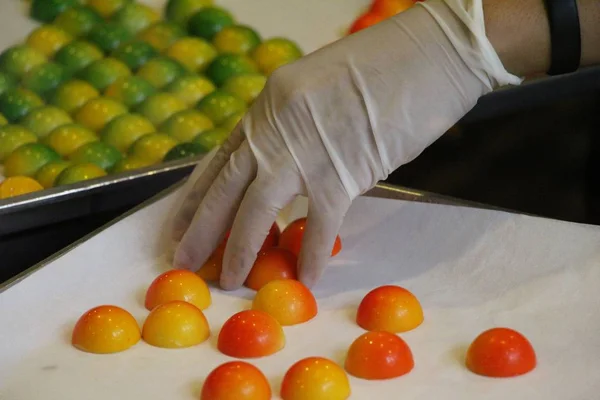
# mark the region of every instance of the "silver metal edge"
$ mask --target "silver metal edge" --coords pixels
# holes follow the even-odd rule
[[[363,195],[365,196],[410,201],[420,202],[424,203],[437,204],[475,208],[496,211],[533,216],[538,216],[533,214],[528,214],[523,212],[477,202],[470,201],[425,191],[411,189],[400,186],[384,183],[381,183]]]
[[[67,200],[72,197],[85,195],[119,183],[135,180],[172,171],[195,166],[205,155],[160,164],[160,166],[152,166],[139,169],[130,172],[111,175],[82,182],[70,185],[61,186],[7,199],[0,200],[0,216],[7,213],[55,202]]]
[[[513,213],[517,212],[486,205],[435,194],[401,187],[384,183],[380,183],[363,195],[368,197],[383,198],[395,200],[412,201],[424,203],[448,205],[492,210]],[[68,246],[6,281],[0,284],[0,293],[15,285],[40,269],[49,264],[98,234],[140,210],[161,199],[167,196],[183,185],[186,179],[164,190],[102,226],[91,232]]]

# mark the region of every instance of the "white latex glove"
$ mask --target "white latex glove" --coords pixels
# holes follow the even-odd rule
[[[311,287],[318,279],[328,263],[333,243],[352,200],[372,187],[398,167],[412,160],[453,125],[475,105],[479,97],[501,84],[520,83],[519,79],[507,73],[485,35],[481,0],[430,0],[379,24],[334,43],[276,71],[245,117],[193,186],[173,222],[174,237],[181,240],[174,257],[174,267],[198,270],[223,238],[226,231],[232,227],[224,257],[221,287],[231,290],[242,285],[278,212],[298,195],[308,196],[309,202],[308,219],[299,261],[299,279]]]

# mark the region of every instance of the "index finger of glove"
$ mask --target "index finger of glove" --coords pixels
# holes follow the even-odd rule
[[[245,137],[239,124],[234,130],[227,141],[223,144],[209,164],[190,188],[188,192],[183,199],[171,222],[171,237],[173,241],[179,242],[182,238],[190,226],[198,208],[212,184],[216,179],[223,168],[229,161],[232,153],[240,147]]]

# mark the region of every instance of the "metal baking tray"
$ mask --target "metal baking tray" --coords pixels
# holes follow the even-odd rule
[[[183,182],[202,157],[195,157],[190,159],[171,162],[122,174],[100,178],[67,186],[55,188],[10,199],[0,200],[0,237],[96,213],[104,212],[129,206],[133,207],[172,186],[177,186]],[[382,183],[371,192],[386,197],[405,200],[446,204],[457,204],[458,200],[441,195],[408,189]],[[461,204],[483,208],[498,209],[494,207],[461,200]]]
[[[54,188],[10,199],[0,200],[0,237],[33,229],[76,218],[136,205],[183,179],[192,171],[195,165],[203,156],[165,163],[121,174],[108,176],[68,186]],[[577,73],[558,77],[535,79],[521,86],[502,89],[482,97],[475,108],[462,119],[458,124],[468,124],[516,112],[526,112],[527,108],[539,107],[565,98],[577,96],[592,91],[600,89],[600,68],[588,68]]]
[[[73,185],[51,189],[7,200],[0,200],[0,240],[6,236],[86,216],[135,206],[186,177],[192,170],[199,157],[157,165],[123,174],[109,176]],[[294,38],[307,52],[339,37],[339,26],[345,26],[356,17],[358,10],[367,2],[363,0],[347,0],[342,8],[335,2],[310,1],[306,0],[285,2],[286,7],[278,8],[278,18],[273,18],[273,13],[257,10],[254,2],[223,0],[219,3],[241,17],[241,22],[257,27],[265,37],[282,35]],[[600,88],[600,68],[589,68],[574,74],[551,78],[543,77],[529,80],[521,86],[501,89],[483,97],[478,104],[459,124],[466,124],[539,105]],[[25,3],[14,1],[7,2],[0,17],[4,33],[0,39],[0,49],[21,41],[37,24],[27,16]],[[318,19],[312,29],[306,30],[306,20],[317,8],[326,18]],[[159,10],[163,8],[166,0],[139,0]],[[266,10],[273,10],[272,6],[281,3],[276,0],[266,0],[257,3]]]
[[[201,157],[194,157],[189,159],[174,161],[121,174],[117,174],[90,180],[67,186],[57,187],[12,198],[0,200],[0,236],[12,234],[88,215],[136,205],[166,188],[185,178],[192,170]]]

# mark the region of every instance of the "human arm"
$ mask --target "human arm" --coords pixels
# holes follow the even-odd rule
[[[198,180],[192,186],[186,201],[174,219],[174,238],[181,241],[174,258],[175,267],[198,269],[221,240],[227,229],[232,228],[223,262],[222,287],[232,290],[242,284],[278,211],[298,194],[309,198],[308,223],[299,262],[299,278],[310,286],[316,282],[327,264],[334,239],[352,200],[372,187],[396,168],[412,160],[471,109],[480,97],[499,86],[520,81],[505,70],[500,60],[518,75],[540,70],[548,63],[548,50],[538,50],[534,58],[528,48],[549,39],[539,32],[527,42],[513,32],[525,3],[539,0],[486,1],[487,31],[490,41],[483,34],[483,21],[472,17],[461,5],[477,3],[447,0],[454,8],[438,0],[431,0],[382,23],[337,42],[277,71],[244,119]],[[541,18],[542,14],[532,6],[528,13],[531,18]],[[534,30],[543,30],[543,23],[538,23]],[[526,30],[534,25],[527,22]]]

